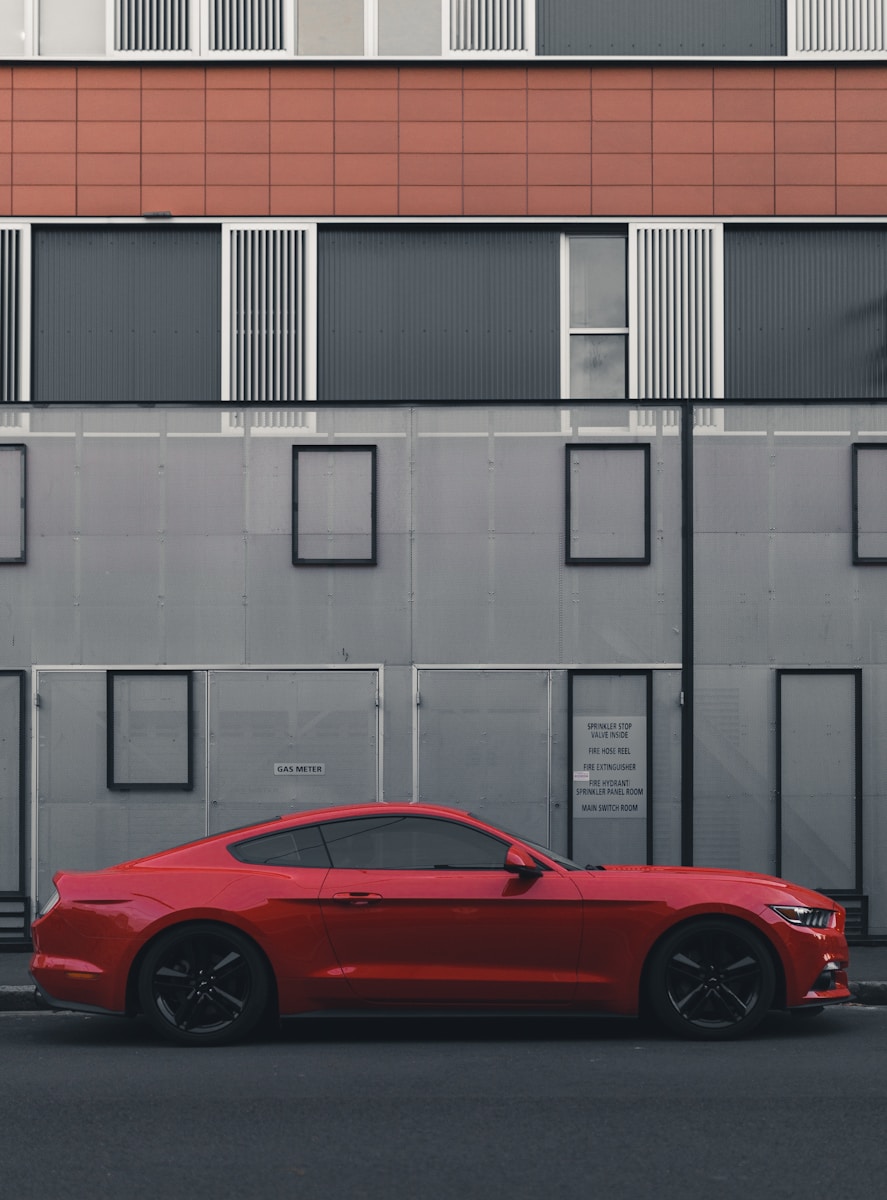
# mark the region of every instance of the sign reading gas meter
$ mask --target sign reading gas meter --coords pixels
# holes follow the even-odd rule
[[[642,818],[647,816],[647,742],[646,717],[591,717],[574,715],[573,735],[574,757],[573,784],[573,817],[595,818],[600,817]]]
[[[288,778],[299,777],[321,776],[325,774],[325,764],[321,763],[274,763],[274,776],[283,776]]]

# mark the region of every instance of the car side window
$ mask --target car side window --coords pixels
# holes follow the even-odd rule
[[[302,826],[249,840],[230,847],[230,851],[239,861],[247,863],[306,868],[329,868],[331,862],[318,826]]]
[[[464,824],[439,817],[381,816],[330,822],[321,826],[333,868],[405,870],[464,869],[486,870],[503,869],[507,845],[499,839]]]

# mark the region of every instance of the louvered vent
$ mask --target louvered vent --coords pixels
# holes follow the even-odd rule
[[[307,279],[307,232],[299,229],[231,229],[230,234],[230,356],[229,399],[236,402],[298,402],[306,399],[309,353]]]
[[[165,52],[186,51],[190,50],[190,6],[197,0],[116,0],[115,48],[124,52]]]
[[[789,0],[790,10],[794,18],[794,48],[797,53],[852,53],[883,52],[887,47],[887,18],[885,0]]]
[[[285,49],[284,0],[209,0],[209,20],[208,39],[210,52],[239,51],[279,51]]]
[[[637,227],[636,232],[636,267],[633,328],[636,350],[636,398],[650,400],[721,398],[723,390],[722,347],[723,343],[722,258],[721,230],[713,227]]]
[[[483,52],[524,51],[528,49],[524,8],[525,0],[451,0],[450,35],[450,48],[454,51],[470,51]]]
[[[19,230],[0,228],[0,403],[15,402],[19,397],[19,316],[21,261],[21,235]]]

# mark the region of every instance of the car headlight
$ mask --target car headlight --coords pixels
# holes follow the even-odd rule
[[[37,916],[38,919],[44,917],[59,901],[60,897],[57,889],[53,887],[48,897],[39,910]]]
[[[825,928],[833,926],[836,921],[836,912],[832,909],[787,905],[771,905],[772,910],[788,922],[794,925],[815,928]]]

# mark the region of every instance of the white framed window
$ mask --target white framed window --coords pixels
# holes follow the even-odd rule
[[[629,330],[627,284],[627,233],[602,231],[568,235],[562,239],[562,329],[564,333],[562,352],[562,397],[573,400],[626,398],[628,391],[628,364]]]
[[[274,225],[230,224],[222,227],[222,400],[238,403],[298,403],[316,400],[316,226],[278,223]]]
[[[30,225],[0,225],[0,405],[30,400],[30,357],[28,351],[30,343]]]
[[[834,58],[883,57],[887,51],[887,0],[786,0],[788,57],[805,57],[810,56]]]

